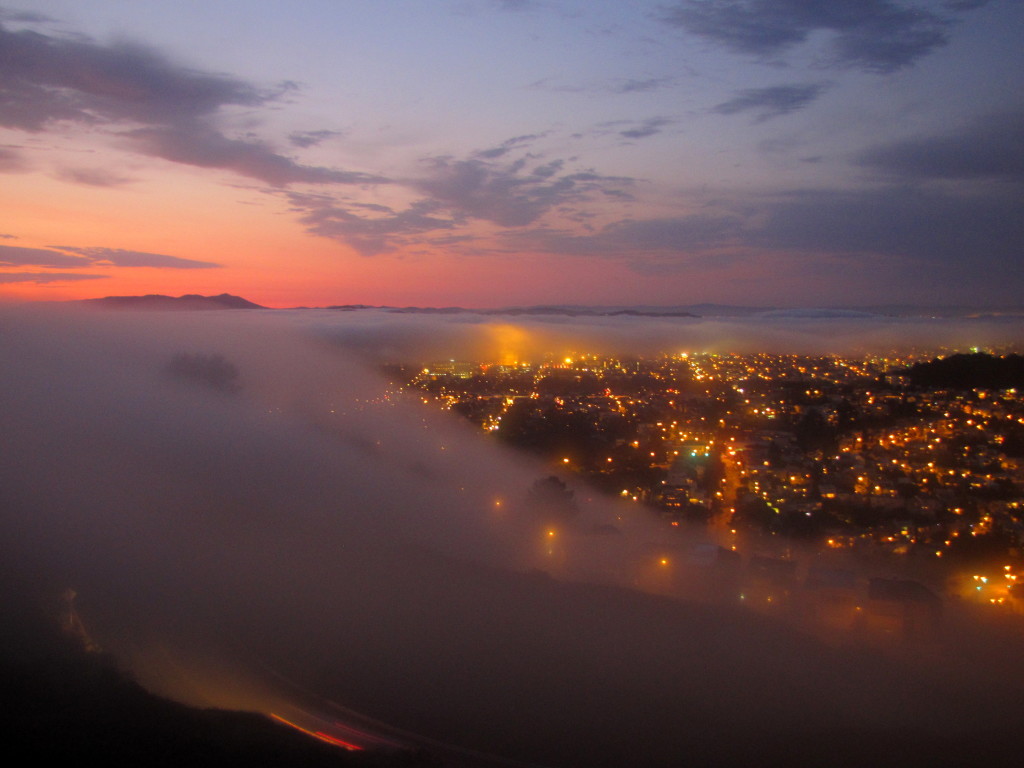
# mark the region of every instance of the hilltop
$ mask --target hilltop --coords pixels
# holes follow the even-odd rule
[[[216,296],[204,296],[196,294],[188,294],[177,297],[157,294],[151,294],[140,296],[111,296],[93,299],[84,299],[83,303],[108,309],[155,310],[214,310],[237,309],[264,309],[266,308],[241,297],[224,293]]]

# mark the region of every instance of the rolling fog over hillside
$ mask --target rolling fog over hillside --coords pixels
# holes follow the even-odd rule
[[[769,764],[955,764],[967,753],[997,763],[1014,734],[1024,678],[1016,651],[996,629],[918,648],[872,648],[843,640],[825,643],[802,628],[708,600],[682,601],[636,591],[626,564],[669,534],[637,508],[604,499],[576,485],[581,517],[560,530],[557,549],[548,542],[548,518],[528,502],[532,483],[550,472],[540,464],[499,448],[456,419],[389,390],[376,365],[439,358],[492,359],[582,350],[641,353],[695,349],[847,352],[910,344],[927,347],[1007,344],[1021,336],[1019,321],[931,321],[873,318],[716,320],[628,318],[544,319],[425,318],[371,311],[132,314],[23,306],[0,311],[5,461],[0,462],[4,570],[20,580],[78,590],[82,619],[99,642],[157,691],[205,705],[327,713],[333,701],[414,734],[413,744],[446,744],[540,765]],[[702,530],[672,537],[671,545],[684,556],[710,543]],[[701,598],[697,566],[692,596]]]

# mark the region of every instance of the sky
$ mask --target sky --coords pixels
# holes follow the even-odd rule
[[[109,295],[233,293],[270,307],[348,304],[491,307],[536,304],[668,305],[709,302],[785,307],[915,305],[1019,306],[1024,280],[1024,4],[1018,0],[668,0],[657,2],[502,0],[280,1],[0,0],[0,300],[62,300]]]

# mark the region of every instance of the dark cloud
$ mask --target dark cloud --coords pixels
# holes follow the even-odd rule
[[[916,138],[875,147],[864,152],[858,159],[860,165],[892,174],[915,179],[992,179],[1019,182],[1024,182],[1024,111],[1006,114],[990,115],[978,120],[960,132],[941,136]]]
[[[51,36],[31,31],[8,31],[0,26],[0,51],[3,55],[4,78],[0,91],[0,125],[31,131],[43,130],[50,122],[61,120],[88,122],[132,121],[148,124],[185,124],[213,114],[225,105],[259,106],[274,98],[275,94],[230,77],[199,72],[175,65],[147,47],[125,43],[103,46],[88,40]]]
[[[78,255],[71,255],[52,250],[46,249],[4,245],[0,244],[0,266],[18,266],[29,265],[39,267],[86,267],[91,265],[91,260]]]
[[[259,142],[227,138],[212,125],[217,115],[224,107],[256,107],[268,104],[295,85],[287,82],[276,89],[262,89],[228,76],[199,72],[173,63],[147,47],[125,43],[103,46],[82,37],[66,38],[29,31],[14,32],[0,27],[0,55],[4,76],[0,84],[0,126],[29,131],[43,131],[58,120],[101,125],[132,123],[144,126],[130,131],[135,148],[147,154],[187,165],[228,170],[278,187],[292,183],[339,184],[381,182],[379,177],[298,164]],[[329,131],[310,131],[291,135],[293,144],[308,147],[334,133]],[[73,181],[110,186],[111,174],[102,179],[95,172],[68,171]]]
[[[342,131],[328,130],[318,130],[314,131],[299,131],[289,134],[288,139],[292,145],[302,148],[306,148],[317,145],[330,138],[343,135]]]
[[[619,131],[619,135],[628,139],[637,139],[649,137],[661,133],[662,128],[667,125],[671,125],[674,121],[670,119],[662,117],[655,117],[646,120],[635,127]]]
[[[9,234],[4,233],[0,233],[0,239],[18,239],[17,236]]]
[[[294,183],[325,184],[358,184],[387,182],[384,178],[367,174],[303,165],[275,152],[264,143],[231,139],[216,131],[197,126],[183,128],[175,127],[137,129],[128,134],[136,147],[145,153],[174,162],[206,168],[219,168],[262,181],[272,186],[284,186]]]
[[[84,280],[103,279],[110,276],[95,274],[65,273],[0,273],[0,283],[16,283],[29,282],[39,284],[78,281]]]
[[[666,11],[661,18],[667,23],[741,53],[764,56],[779,54],[792,47],[805,42],[814,34],[820,32],[830,32],[833,63],[839,66],[850,66],[877,73],[888,73],[907,67],[936,48],[946,44],[949,20],[923,7],[902,4],[888,0],[723,0],[719,2],[701,2],[697,0],[682,0]]]
[[[108,265],[120,267],[148,267],[182,269],[220,268],[222,265],[210,262],[189,259],[167,255],[119,249],[95,247],[53,246],[54,248],[79,255],[88,259],[96,266],[103,266]]]
[[[742,90],[736,96],[714,107],[713,111],[720,114],[730,115],[745,112],[754,112],[757,123],[799,110],[809,105],[827,89],[827,83],[814,83],[812,84],[788,85]]]
[[[102,168],[66,168],[59,171],[58,175],[61,179],[74,183],[99,187],[118,187],[128,183],[132,180]]]

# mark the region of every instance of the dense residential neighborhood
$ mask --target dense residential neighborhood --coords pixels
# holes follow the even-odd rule
[[[1017,585],[1024,542],[1024,397],[1013,383],[1020,378],[1020,357],[997,356],[976,351],[929,361],[931,353],[855,358],[760,354],[683,354],[631,360],[585,355],[535,363],[430,362],[417,369],[391,369],[429,400],[458,412],[501,441],[541,455],[566,480],[581,475],[592,486],[643,505],[672,525],[700,522],[716,533],[725,550],[786,561],[793,544],[813,548],[821,565],[832,551],[874,564],[880,572],[910,574],[934,585],[936,591],[1018,612],[1024,603]],[[989,388],[974,379],[979,375],[998,384]],[[759,566],[747,564],[747,576]]]

